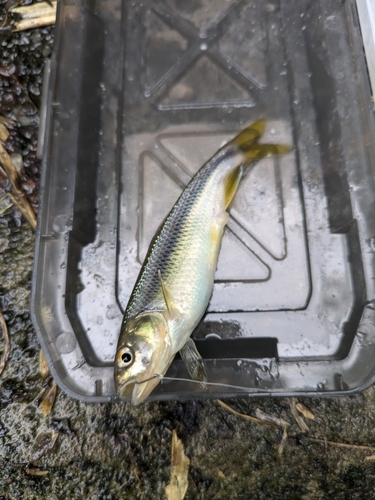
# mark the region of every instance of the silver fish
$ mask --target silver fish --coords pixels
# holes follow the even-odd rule
[[[291,150],[287,146],[272,144],[260,144],[259,140],[265,130],[266,122],[262,120],[249,126],[216,153],[193,177],[155,235],[127,306],[122,324],[115,360],[115,384],[118,396],[123,399],[131,397],[133,405],[141,403],[161,380],[155,376],[165,374],[175,355],[179,351],[190,375],[203,385],[207,380],[204,363],[190,336],[204,314],[211,296],[223,232],[229,216],[227,210],[238,188],[245,166],[266,156],[285,153]]]

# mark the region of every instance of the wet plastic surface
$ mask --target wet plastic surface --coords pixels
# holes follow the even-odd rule
[[[261,160],[244,179],[231,209],[221,251],[212,298],[206,315],[193,335],[206,362],[209,382],[238,386],[234,388],[212,386],[206,391],[190,382],[164,380],[150,398],[165,399],[243,395],[344,394],[370,385],[375,375],[375,343],[374,266],[375,239],[374,126],[370,91],[354,2],[322,1],[200,1],[189,3],[172,0],[145,2],[141,6],[119,1],[82,3],[66,0],[60,3],[57,35],[47,99],[47,131],[32,302],[34,323],[57,381],[70,395],[89,401],[106,401],[114,397],[113,360],[123,313],[151,238],[192,175],[223,143],[248,124],[262,117],[269,121],[265,140],[294,145],[294,151],[282,158]],[[180,359],[175,360],[167,375],[179,378],[189,377]]]

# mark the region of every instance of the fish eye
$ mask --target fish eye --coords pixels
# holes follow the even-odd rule
[[[132,359],[132,357],[130,353],[128,352],[124,352],[126,353],[123,353],[121,357],[122,360],[125,364],[129,363]]]
[[[119,363],[123,366],[127,367],[131,365],[133,363],[134,359],[134,355],[133,351],[129,347],[125,347],[119,351],[117,358]]]

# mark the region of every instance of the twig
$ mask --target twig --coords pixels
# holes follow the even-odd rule
[[[49,472],[48,470],[44,470],[32,468],[27,468],[26,470],[26,474],[36,476],[46,476]]]
[[[24,31],[35,28],[52,25],[55,24],[56,20],[56,13],[53,14],[44,16],[39,18],[22,20],[20,21],[15,23],[15,29],[12,31]]]
[[[3,353],[0,362],[0,375],[1,375],[5,367],[10,351],[10,344],[8,332],[7,327],[5,321],[1,312],[0,313],[0,323],[5,344]]]
[[[256,410],[256,417],[264,421],[267,421],[272,422],[278,426],[285,428],[290,427],[290,423],[285,420],[281,418],[266,414],[258,408]]]
[[[319,443],[343,448],[352,449],[362,450],[375,452],[375,447],[371,446],[361,445],[349,444],[337,442],[330,441],[323,439],[309,437],[305,437],[305,439],[312,442]]]
[[[39,353],[39,374],[42,379],[46,379],[49,374],[49,367],[47,361],[43,352],[42,349],[41,349]]]
[[[255,422],[261,425],[270,425],[276,427],[281,427],[281,425],[276,423],[273,421],[261,419],[256,417],[241,413],[233,409],[221,400],[216,400],[218,404],[235,415],[247,420]]]
[[[21,20],[15,23],[13,31],[22,31],[30,29],[54,24],[56,20],[56,10],[57,2],[56,0],[49,3],[38,3],[30,5],[18,7],[11,9],[11,12],[19,14],[23,17]]]

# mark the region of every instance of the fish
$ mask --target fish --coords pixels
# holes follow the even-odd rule
[[[218,151],[194,176],[184,190],[154,236],[124,313],[115,357],[114,380],[117,394],[120,399],[130,400],[136,406],[147,398],[166,373],[178,351],[191,377],[205,387],[207,376],[204,362],[197,349],[191,335],[203,316],[210,301],[224,229],[229,217],[228,210],[247,167],[263,157],[285,154],[290,151],[290,147],[278,144],[263,144],[259,142],[266,128],[266,120],[259,120],[246,128]]]

